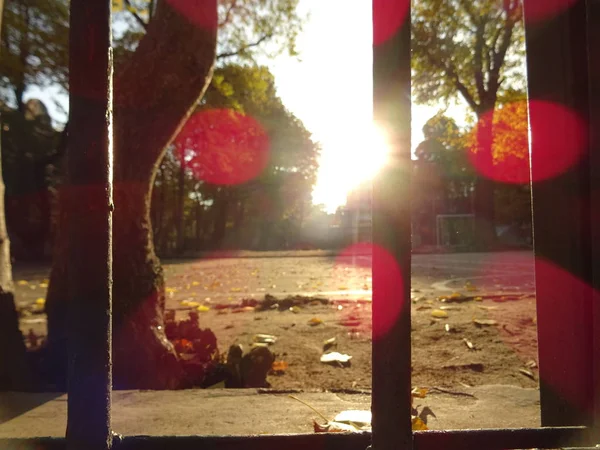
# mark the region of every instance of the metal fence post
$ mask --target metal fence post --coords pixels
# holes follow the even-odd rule
[[[588,208],[590,181],[590,149],[586,142],[582,143],[581,154],[575,163],[551,177],[544,177],[543,168],[548,162],[546,133],[556,133],[566,144],[560,147],[563,152],[574,152],[574,128],[566,125],[558,111],[562,111],[565,117],[577,117],[586,127],[589,123],[589,103],[586,22],[586,6],[584,0],[579,0],[570,5],[563,1],[549,0],[542,4],[552,13],[545,17],[536,16],[536,1],[526,0],[524,4],[528,73],[528,88],[530,105],[532,186],[539,350],[541,414],[543,426],[589,425],[592,421],[594,386],[593,382],[592,293],[592,267],[590,217]],[[552,128],[546,125],[549,119],[561,124]],[[545,110],[547,104],[555,105],[559,109]],[[575,140],[587,141],[585,136],[575,136]],[[539,107],[532,108],[533,102],[542,102]]]
[[[594,424],[595,438],[600,441],[600,54],[598,50],[600,46],[600,2],[587,0],[587,45],[589,70],[588,72],[589,80],[590,118],[589,126],[590,134],[590,215],[592,239],[593,289],[593,340],[594,344],[593,353],[594,376],[593,380],[594,392]]]
[[[373,182],[373,324],[372,377],[373,449],[378,450],[412,448],[411,414],[411,337],[410,333],[411,215],[410,183],[411,177],[411,138],[410,2],[406,0],[373,0],[373,110],[375,122],[384,134],[390,147],[389,161]]]
[[[70,85],[68,150],[67,155],[67,183],[64,191],[66,196],[69,234],[68,250],[69,364],[67,446],[71,450],[105,450],[110,448],[112,439],[110,419],[111,391],[111,293],[112,277],[111,270],[112,194],[112,67],[110,0],[71,0],[69,41],[70,45],[69,78]]]

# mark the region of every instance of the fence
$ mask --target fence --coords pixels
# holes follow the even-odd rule
[[[373,340],[373,434],[223,437],[154,437],[132,436],[122,438],[112,433],[110,413],[111,368],[110,362],[112,166],[111,159],[110,88],[110,0],[71,0],[70,60],[71,114],[69,164],[75,176],[70,183],[87,186],[72,203],[71,241],[74,246],[70,254],[72,340],[66,438],[0,442],[2,448],[17,446],[53,449],[152,449],[167,448],[175,450],[205,448],[235,449],[366,448],[370,443],[374,449],[493,449],[578,446],[592,447],[597,442],[600,414],[600,302],[596,294],[600,285],[600,217],[592,207],[600,205],[598,183],[600,179],[600,56],[592,51],[600,47],[600,3],[593,1],[571,1],[547,0],[542,4],[562,7],[562,13],[542,21],[530,20],[536,1],[525,0],[529,99],[549,101],[568,107],[589,123],[589,142],[577,166],[551,181],[540,180],[533,183],[541,409],[542,427],[535,429],[508,429],[412,432],[410,403],[411,375],[410,312],[410,160],[410,16],[408,1],[374,0],[374,106],[375,118],[387,132],[394,150],[391,161],[374,184],[373,243],[386,251],[373,254],[373,329],[382,331]],[[532,126],[532,179],[543,170],[543,151],[535,137],[544,130]],[[392,254],[401,271],[401,278],[391,283],[384,254]],[[539,111],[531,110],[530,123],[537,124]],[[549,264],[567,277],[556,277],[548,268]],[[81,264],[83,257],[94,264]]]

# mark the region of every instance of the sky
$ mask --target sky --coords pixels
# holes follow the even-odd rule
[[[345,203],[348,190],[374,175],[385,161],[386,150],[383,138],[373,126],[372,115],[372,47],[371,0],[300,0],[299,13],[303,15],[309,13],[309,18],[297,43],[300,58],[284,55],[265,61],[274,75],[278,93],[286,107],[300,119],[322,147],[319,172],[313,194],[313,204],[324,204],[327,211],[332,212]],[[412,105],[412,141],[411,146],[413,150],[423,138],[421,129],[426,121],[441,109],[444,105],[434,106]],[[66,122],[66,115],[49,99],[58,98],[65,109],[67,105],[66,96],[57,95],[57,90],[47,88],[43,93],[33,87],[28,90],[25,98],[40,98],[46,103],[54,120],[60,122]],[[459,125],[464,124],[466,108],[460,105],[451,107],[447,112]]]
[[[287,107],[300,118],[316,140],[322,144],[322,154],[319,174],[313,194],[313,204],[323,204],[330,213],[345,202],[346,195],[351,188],[374,174],[385,161],[386,148],[381,135],[373,128],[372,113],[372,45],[371,0],[300,0],[299,9],[300,14],[309,13],[309,20],[298,40],[298,49],[302,59],[280,56],[269,65],[275,77],[278,93]],[[435,106],[412,105],[412,150],[423,140],[422,128],[426,121],[441,109],[443,105]],[[447,111],[460,125],[464,124],[465,106],[453,106]]]

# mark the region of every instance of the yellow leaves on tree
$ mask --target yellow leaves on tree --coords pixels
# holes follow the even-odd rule
[[[508,103],[500,106],[493,111],[483,115],[476,125],[466,137],[469,157],[479,174],[498,181],[520,184],[530,182],[529,155],[527,100],[522,100]]]

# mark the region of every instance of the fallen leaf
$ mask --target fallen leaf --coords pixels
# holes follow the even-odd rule
[[[537,368],[537,362],[534,360],[530,360],[524,365],[529,368]]]
[[[484,299],[480,296],[478,296],[473,299],[476,301],[481,301]]]
[[[282,374],[286,371],[288,367],[288,363],[285,361],[274,361],[270,370],[276,374]]]
[[[426,394],[428,393],[428,389],[426,388],[416,388],[416,387],[411,390],[411,396],[417,398],[425,398]]]
[[[435,309],[431,311],[431,316],[435,318],[446,318],[448,317],[448,313],[442,310],[438,309]]]
[[[342,354],[338,352],[332,352],[321,355],[320,362],[327,364],[338,364],[343,366],[348,364],[352,358],[352,356],[346,354]]]
[[[198,286],[201,284],[197,281],[193,281],[192,284],[192,286]]]
[[[327,351],[328,350],[337,344],[336,342],[336,338],[334,337],[329,339],[328,339],[323,342],[323,351]]]
[[[531,371],[524,369],[519,369],[519,372],[522,374],[535,381],[535,376]]]
[[[425,305],[421,305],[416,308],[417,311],[431,309],[431,306]]]
[[[205,305],[200,305],[196,308],[198,312],[206,312],[210,311],[210,307],[209,307]]]
[[[291,312],[296,314],[300,312],[302,310],[297,306],[293,306],[288,309],[291,311]]]
[[[238,287],[234,287],[229,290],[232,292],[241,292],[242,289]]]
[[[46,288],[48,287],[48,283],[42,282],[39,285],[40,288]]]
[[[491,326],[496,325],[499,323],[495,320],[489,319],[473,319],[473,323],[478,326]]]
[[[308,322],[309,325],[311,326],[315,326],[319,325],[323,323],[323,320],[317,317],[312,317]]]
[[[24,286],[28,285],[28,281],[26,280],[19,280],[18,283],[19,286]]]
[[[348,287],[346,286],[339,286],[338,289],[341,290],[348,290]]]
[[[428,430],[428,428],[421,418],[417,416],[413,416],[411,420],[412,422],[412,430],[415,431],[419,431]]]
[[[257,334],[253,336],[253,341],[257,343],[272,344],[273,344],[277,341],[277,337],[275,335],[265,334]]]
[[[45,298],[39,298],[37,299],[36,300],[36,305],[40,306],[44,306],[46,302]]]
[[[361,431],[366,430],[370,430],[371,426],[372,416],[371,411],[367,410],[346,410],[341,412],[335,416],[332,422],[337,423],[347,424],[352,426]]]
[[[463,341],[468,348],[472,350],[475,350],[475,347],[473,343],[467,339],[465,338],[463,338]]]
[[[328,432],[326,433],[347,432],[357,432],[360,431],[353,426],[348,424],[333,422],[328,422],[324,425],[322,425],[317,422],[313,420],[314,428],[315,433],[321,433]]]

